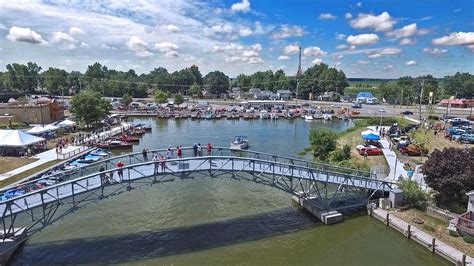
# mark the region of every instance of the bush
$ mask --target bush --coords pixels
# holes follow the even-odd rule
[[[423,210],[426,208],[427,202],[427,194],[423,191],[422,191],[420,186],[413,180],[412,180],[405,179],[398,182],[399,187],[404,193],[404,199],[407,204],[411,207],[417,208],[418,209]]]
[[[327,160],[331,152],[336,149],[336,142],[338,137],[336,133],[329,129],[312,129],[309,136],[310,144],[313,151],[313,154],[315,158],[323,161]]]
[[[474,244],[474,238],[466,235],[466,236],[463,237],[463,240],[468,243],[470,244]]]
[[[458,232],[453,230],[449,230],[448,232],[450,236],[455,237],[459,237],[459,236]]]
[[[331,154],[330,161],[333,162],[339,162],[343,161],[348,160],[351,158],[350,151],[351,150],[349,146],[348,145],[344,145],[342,149],[340,148],[336,148]]]

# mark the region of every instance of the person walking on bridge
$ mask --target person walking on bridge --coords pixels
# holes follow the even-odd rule
[[[161,171],[164,173],[166,169],[166,160],[164,156],[161,156],[160,159]]]
[[[171,146],[170,144],[167,150],[166,157],[168,159],[172,159],[173,157],[173,151]]]
[[[177,154],[178,158],[180,158],[181,159],[183,155],[183,151],[181,146],[178,146],[177,149]]]
[[[198,155],[198,147],[196,143],[193,144],[193,149],[194,157],[197,157]]]
[[[209,144],[208,142],[207,147],[207,156],[210,156],[212,152],[213,147],[210,142]]]
[[[147,157],[148,151],[147,149],[143,149],[142,153],[144,161],[147,162],[148,160],[148,155]]]
[[[152,160],[154,163],[154,175],[157,175],[159,171],[159,159],[157,154],[155,154],[152,159]]]
[[[123,167],[126,165],[121,161],[119,161],[116,166],[118,169],[118,175],[120,179],[120,181],[123,181]]]

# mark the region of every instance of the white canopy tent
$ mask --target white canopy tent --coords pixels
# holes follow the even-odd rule
[[[49,124],[44,127],[44,128],[48,130],[49,131],[54,131],[60,128],[51,124]]]
[[[58,124],[59,127],[72,127],[76,125],[76,122],[66,119],[65,120],[59,123]]]
[[[366,130],[361,132],[361,136],[365,136],[370,134],[379,135],[379,132],[375,131],[368,129],[370,130]]]
[[[40,125],[37,125],[32,128],[26,131],[26,133],[32,134],[35,135],[39,135],[47,132],[50,131],[50,130]]]
[[[37,137],[24,132],[19,130],[0,130],[0,147],[23,147],[34,144],[38,143],[45,140],[44,138]]]

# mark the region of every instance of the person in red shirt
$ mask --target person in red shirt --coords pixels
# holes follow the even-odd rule
[[[121,181],[123,180],[123,167],[126,165],[121,161],[119,161],[116,165],[116,166],[118,169],[118,175]]]
[[[209,144],[208,142],[207,147],[207,154],[208,156],[211,155],[213,147],[210,142]]]
[[[177,148],[177,152],[178,158],[182,158],[183,154],[182,147],[180,146],[178,147]]]

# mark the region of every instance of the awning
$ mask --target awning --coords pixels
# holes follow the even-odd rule
[[[369,134],[362,137],[364,138],[362,139],[367,140],[380,140],[380,136],[373,134]]]
[[[75,122],[67,119],[63,121],[58,124],[58,126],[63,127],[72,127],[76,125],[76,122]]]
[[[43,141],[44,141],[44,139],[39,137],[34,136],[19,130],[0,130],[0,147],[2,146],[19,147],[27,146],[33,144]]]
[[[45,133],[51,130],[47,129],[44,127],[40,125],[37,125],[32,128],[26,131],[26,133],[33,134],[33,135],[37,135]]]
[[[370,130],[366,130],[361,132],[361,136],[363,136],[363,137],[370,134],[377,135],[378,137],[379,133],[375,131],[368,129]]]

